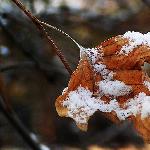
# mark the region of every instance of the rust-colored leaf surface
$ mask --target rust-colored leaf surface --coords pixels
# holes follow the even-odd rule
[[[80,61],[77,68],[74,72],[71,77],[67,88],[63,91],[62,95],[58,97],[55,104],[58,114],[63,117],[69,117],[75,120],[78,127],[82,130],[87,130],[89,118],[97,111],[99,111],[115,123],[119,123],[125,120],[131,120],[133,123],[135,128],[139,134],[143,137],[145,141],[150,142],[150,79],[147,75],[142,68],[145,62],[150,62],[150,33],[143,34],[136,32],[127,32],[123,35],[119,35],[103,42],[95,48],[89,49],[82,49],[82,53]]]

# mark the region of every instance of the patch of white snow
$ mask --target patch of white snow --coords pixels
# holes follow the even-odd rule
[[[144,81],[144,85],[149,89],[150,92],[150,82],[148,81]]]
[[[150,96],[148,96],[144,93],[138,93],[140,94],[134,97],[135,98],[130,99],[125,103],[123,107],[120,107],[120,106],[116,99],[112,99],[109,103],[105,103],[104,101],[99,98],[92,97],[92,92],[89,91],[89,90],[82,87],[78,87],[78,89],[70,92],[68,98],[63,102],[63,106],[67,107],[68,111],[68,117],[69,117],[73,118],[76,122],[82,124],[86,124],[88,120],[88,118],[94,114],[94,112],[98,110],[102,112],[112,112],[112,111],[116,112],[117,117],[121,120],[125,120],[128,117],[132,115],[136,116],[137,114],[141,114],[141,117],[144,118],[150,115]],[[121,85],[122,88],[122,83],[119,83],[119,87]],[[113,95],[121,95],[117,93],[116,93]]]
[[[99,82],[99,89],[102,94],[107,95],[116,96],[114,97],[126,95],[130,93],[132,89],[132,87],[127,85],[125,85],[125,83],[121,81],[118,80],[110,81],[103,80]]]
[[[114,75],[113,71],[110,71],[110,70],[106,68],[106,65],[99,63],[100,64],[95,64],[94,67],[95,71],[99,73],[100,73],[100,75],[104,78],[102,79],[109,80],[113,79],[113,73]]]
[[[63,102],[63,106],[66,106],[68,110],[68,117],[70,117],[74,119],[77,123],[87,123],[87,117],[91,116],[98,108],[99,105],[97,100],[93,97],[92,96],[92,92],[89,91],[89,90],[82,87],[78,87],[78,89],[74,91],[71,91],[69,94],[68,98]]]
[[[127,32],[121,37],[126,38],[129,40],[129,43],[124,45],[121,49],[119,53],[119,54],[123,54],[127,55],[135,49],[133,48],[137,48],[135,47],[142,45],[146,45],[150,47],[150,32],[149,32],[145,34],[140,33],[140,32],[129,31]]]

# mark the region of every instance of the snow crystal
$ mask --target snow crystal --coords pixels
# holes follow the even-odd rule
[[[144,85],[149,89],[150,92],[150,82],[148,81],[144,81]]]
[[[150,96],[146,96],[144,99],[143,103],[142,104],[141,115],[142,120],[143,119],[150,115]]]
[[[86,50],[86,54],[88,54],[88,56],[90,59],[93,65],[95,63],[99,55],[98,49],[94,48],[89,49],[91,48],[87,48]]]
[[[93,65],[94,70],[99,73],[100,73],[103,78],[103,79],[107,80],[111,80],[113,77],[113,71],[108,70],[106,67],[107,66],[101,63],[100,62],[96,64],[96,61],[101,59],[102,61],[103,57],[103,54],[102,47],[96,48],[85,48],[81,46],[78,44],[78,46],[80,49],[80,56],[81,58],[85,55],[88,57],[91,63],[91,65]]]
[[[95,111],[99,110],[103,112],[110,112],[119,108],[118,102],[115,100],[110,101],[110,103],[106,104],[101,99],[97,99],[94,97],[92,97],[92,92],[89,91],[89,90],[82,87],[78,87],[78,89],[70,92],[68,98],[63,102],[63,106],[67,107],[68,111],[68,117],[70,117],[74,119],[77,123],[86,124],[88,120],[89,117],[93,115]]]
[[[126,105],[127,106],[127,110],[130,110],[130,115],[132,115],[136,116],[136,114],[140,114],[141,112],[141,118],[144,118],[148,116],[149,114],[150,116],[150,96],[147,96],[144,92],[140,92],[142,93],[138,93],[140,94],[131,99],[129,99]]]
[[[148,96],[144,93],[141,93],[133,98],[128,100],[127,103],[125,103],[123,107],[122,106],[121,108],[116,99],[112,99],[109,103],[104,103],[104,101],[99,98],[92,97],[92,92],[89,91],[89,90],[82,87],[78,87],[78,89],[70,92],[68,98],[63,102],[63,106],[67,107],[68,111],[68,117],[70,117],[74,119],[77,123],[86,124],[88,120],[88,118],[94,114],[94,112],[98,110],[102,112],[112,112],[112,111],[116,112],[117,117],[121,120],[125,120],[128,117],[132,115],[136,116],[136,115],[141,113],[141,117],[144,118],[150,115],[150,96]]]
[[[125,85],[125,83],[121,81],[117,80],[113,81],[109,81],[103,80],[99,82],[99,88],[102,94],[106,95],[117,96],[121,96],[129,94],[132,89],[132,87],[127,85]]]
[[[113,73],[114,75],[113,71],[108,70],[106,67],[106,65],[102,64],[98,63],[100,64],[95,64],[94,67],[95,71],[99,73],[100,73],[103,78],[103,79],[108,80],[114,79],[113,78]]]
[[[92,65],[93,65],[94,70],[99,73],[100,73],[103,78],[103,79],[108,80],[114,79],[113,78],[113,71],[108,70],[106,67],[107,66],[99,62],[97,64],[96,62],[99,58],[99,60],[101,59],[102,61],[103,57],[103,53],[101,48],[99,46],[98,50],[97,48],[84,48],[82,47],[81,46],[80,51],[82,55],[85,54],[87,55],[90,60]]]
[[[144,45],[150,46],[150,32],[146,33],[148,34],[143,34],[139,32],[129,31],[127,32],[121,37],[126,38],[129,40],[129,43],[124,45],[121,49],[119,53],[119,54],[123,54],[127,55],[131,52],[132,52],[134,48],[143,44]]]
[[[68,87],[64,88],[64,90],[62,92],[62,96],[65,92],[66,94],[66,92],[68,89]]]
[[[80,49],[80,57],[81,59],[83,55],[84,57],[85,53],[93,65],[95,63],[97,59],[103,56],[103,54],[100,48],[99,49],[95,48],[85,48],[79,45],[78,46]]]
[[[87,117],[91,116],[98,108],[99,104],[98,106],[98,101],[93,97],[92,96],[92,92],[89,91],[89,90],[82,87],[78,87],[78,89],[74,91],[71,91],[69,94],[67,99],[63,102],[63,106],[66,106],[68,110],[68,117],[70,117],[74,119],[77,123],[87,123]]]
[[[143,92],[141,93],[140,93],[136,96],[133,98],[128,100],[127,103],[126,102],[123,108],[118,107],[116,110],[113,110],[116,112],[117,116],[120,120],[124,120],[128,117],[132,115],[136,116],[137,114],[141,114],[141,118],[143,119],[147,117],[149,114],[150,116],[150,96],[148,96]]]

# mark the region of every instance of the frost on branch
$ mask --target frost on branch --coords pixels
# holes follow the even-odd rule
[[[124,35],[120,35],[103,42],[95,48],[90,49],[81,47],[81,58],[79,64],[77,68],[72,75],[67,88],[63,91],[62,95],[58,97],[55,104],[58,114],[63,117],[69,117],[75,120],[78,127],[83,130],[87,130],[89,118],[97,111],[101,112],[107,117],[114,122],[117,123],[124,120],[129,119],[133,121],[135,128],[138,132],[146,141],[150,141],[150,133],[149,135],[150,127],[150,79],[146,73],[142,70],[141,66],[143,66],[145,62],[150,62],[150,33],[144,34],[136,32],[132,32],[128,31]]]

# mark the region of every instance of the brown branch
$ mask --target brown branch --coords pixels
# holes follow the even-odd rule
[[[32,139],[32,137],[30,135],[29,131],[27,129],[20,120],[17,116],[15,112],[11,110],[12,111],[7,111],[5,104],[5,103],[2,97],[0,95],[0,110],[10,123],[18,132],[22,137],[27,144],[34,150],[41,150],[39,143],[38,143]]]
[[[32,51],[29,51],[24,48],[20,43],[21,42],[19,42],[15,39],[13,35],[1,21],[1,18],[0,21],[0,27],[1,25],[3,32],[4,30],[4,33],[13,44],[14,46],[22,51],[24,55],[34,63],[35,63],[35,69],[39,70],[45,77],[47,80],[48,82],[49,80],[49,69],[51,73],[52,70],[50,69],[53,67],[49,67],[45,68],[45,66],[41,60],[32,53]],[[7,72],[7,67],[6,69],[2,67],[4,66],[2,64],[1,66],[2,68],[0,69],[1,71],[5,71],[6,70]],[[54,70],[54,67],[53,68]]]
[[[66,69],[69,73],[71,76],[72,72],[71,68],[68,62],[62,53],[58,48],[57,46],[45,30],[45,29],[41,23],[41,21],[39,21],[39,19],[32,15],[32,13],[28,10],[26,8],[20,1],[21,0],[11,0],[26,14],[35,25],[47,40],[50,45],[51,45],[53,50],[60,59],[64,65]]]
[[[9,103],[9,101],[6,94],[5,87],[3,83],[3,80],[1,76],[0,78],[0,110],[10,123],[18,132],[27,144],[34,150],[41,150],[40,145],[38,142],[31,138],[33,137],[30,136],[30,132],[28,130],[23,124],[17,116],[13,109]]]

